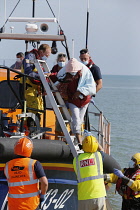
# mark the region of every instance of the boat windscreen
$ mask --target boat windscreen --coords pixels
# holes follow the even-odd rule
[[[18,102],[18,101],[11,89],[9,85],[8,84],[7,80],[4,80],[0,82],[0,108],[12,108],[16,107],[16,106]],[[15,92],[18,97],[19,99],[20,97],[20,85],[19,81],[10,80],[10,83]]]

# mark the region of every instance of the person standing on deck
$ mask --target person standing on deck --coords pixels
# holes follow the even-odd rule
[[[137,153],[133,155],[129,163],[129,168],[125,168],[121,171],[117,169],[114,169],[114,173],[110,174],[105,174],[104,177],[105,181],[113,183],[116,183],[116,190],[122,197],[122,206],[121,210],[140,210],[140,153]]]
[[[42,96],[42,92],[41,88],[40,81],[37,80],[39,77],[37,70],[35,67],[35,65],[31,63],[29,63],[29,60],[36,60],[34,59],[45,60],[45,62],[50,55],[51,53],[51,47],[47,44],[41,44],[38,50],[37,49],[33,49],[33,50],[26,54],[25,58],[23,61],[23,69],[24,73],[32,77],[34,77],[34,79],[27,79],[26,82],[26,86],[25,97],[27,101],[27,107],[35,109],[43,110],[44,109]],[[40,114],[42,114],[38,111],[32,110],[29,111],[32,112],[36,114],[39,119],[40,119]],[[32,121],[31,119],[31,122],[27,123],[29,124],[29,127]],[[51,73],[48,73],[48,77],[50,74]]]
[[[9,68],[21,70],[22,66],[22,62],[24,58],[24,54],[22,52],[18,52],[16,55],[16,60],[17,58],[16,62]]]
[[[89,53],[87,49],[84,49],[80,50],[80,55],[79,57],[82,63],[88,67],[91,72],[93,77],[96,84],[96,94],[102,87],[102,77],[100,69],[97,65],[95,65],[91,58]],[[90,130],[90,125],[88,113],[88,109],[86,110],[85,119],[86,123],[85,124],[86,129]],[[94,105],[94,100],[92,97],[91,101]]]
[[[93,76],[94,80],[96,84],[96,94],[102,87],[102,77],[100,69],[97,65],[95,65],[91,58],[89,53],[87,49],[83,49],[81,50],[80,51],[80,55],[79,57],[82,63],[87,66],[90,70]]]
[[[57,56],[57,60],[56,58],[57,63],[58,64],[54,65],[51,71],[50,79],[51,79],[54,84],[57,80],[57,74],[61,68],[63,68],[65,66],[67,59],[67,58],[66,54],[62,53],[59,53]]]
[[[21,209],[26,210],[37,210],[40,208],[41,202],[43,202],[44,201],[46,192],[48,188],[48,181],[42,166],[39,161],[30,158],[33,148],[33,144],[32,140],[27,137],[22,137],[15,143],[14,150],[14,154],[18,155],[13,159],[6,163],[4,171],[7,179],[9,188],[8,201],[8,209],[11,210],[17,210]],[[39,191],[39,180],[41,184],[41,191]]]
[[[72,118],[72,131],[75,135],[78,141],[79,146],[80,148],[82,143],[81,134],[81,128],[86,110],[91,99],[91,95],[97,94],[96,93],[96,88],[94,80],[91,73],[85,65],[84,65],[76,59],[75,58],[71,58],[65,66],[58,72],[57,77],[58,77],[58,81],[66,83],[68,83],[67,90],[66,90],[68,98],[68,105],[71,112]]]
[[[104,183],[103,172],[103,163],[102,159],[103,153],[102,151],[96,151],[98,150],[102,150],[101,146],[98,143],[96,138],[91,135],[87,136],[86,136],[82,143],[82,145],[84,152],[74,158],[73,163],[74,169],[77,176],[78,184],[78,210],[104,210],[105,204],[105,200],[106,192]]]

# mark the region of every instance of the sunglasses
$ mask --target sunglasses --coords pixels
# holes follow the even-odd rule
[[[58,54],[58,57],[66,57],[66,54]]]
[[[80,54],[84,54],[88,53],[88,50],[86,49],[84,49],[80,51]]]

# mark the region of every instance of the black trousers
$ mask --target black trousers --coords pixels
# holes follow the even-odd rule
[[[123,199],[122,204],[122,210],[140,210],[140,198],[135,198],[131,199]]]

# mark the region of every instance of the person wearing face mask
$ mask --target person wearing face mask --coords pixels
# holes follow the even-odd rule
[[[46,62],[47,58],[51,55],[51,47],[47,44],[41,44],[38,49],[34,49],[27,53],[24,60],[23,61],[23,68],[22,72],[32,77],[34,77],[34,79],[31,79],[27,78],[26,81],[26,85],[25,98],[27,102],[27,107],[30,108],[41,110],[45,109],[44,108],[43,103],[42,93],[41,84],[39,80],[37,80],[39,77],[38,72],[33,63],[30,63],[27,61],[36,59],[41,60],[45,60]],[[35,113],[40,120],[40,114],[42,113],[31,109],[31,110],[28,111]],[[33,120],[29,118],[28,119],[27,125],[30,127],[30,126],[34,126],[33,124]],[[48,77],[50,74],[51,73],[48,73]]]
[[[96,65],[95,64],[92,60],[89,53],[87,49],[83,49],[81,50],[80,51],[80,55],[79,57],[81,62],[88,67],[92,74],[95,82],[96,84],[96,94],[102,87],[102,77],[101,73],[100,68]]]
[[[104,177],[105,181],[113,183],[116,183],[116,190],[122,197],[122,210],[139,210],[140,208],[140,153],[137,153],[133,155],[129,163],[129,168],[125,168],[121,171],[117,169],[114,169],[114,173],[110,174],[105,174]]]
[[[35,76],[33,77],[38,78],[37,69],[36,70],[34,64],[28,62],[28,60],[36,60],[34,59],[45,60],[46,62],[47,58],[51,55],[51,47],[47,44],[41,44],[39,48],[38,49],[34,49],[27,53],[24,60],[23,61],[24,73],[29,75],[31,76]],[[34,73],[34,74],[31,73],[35,72]]]
[[[54,68],[52,68],[50,77],[53,82],[55,83],[57,80],[57,75],[61,68],[63,68],[65,66],[67,59],[67,58],[66,54],[62,53],[59,53],[57,56],[57,61],[56,59],[57,63],[57,64],[52,67]]]
[[[95,82],[96,86],[96,94],[102,87],[102,77],[101,73],[100,68],[96,65],[95,64],[92,60],[89,53],[88,49],[83,49],[81,50],[80,51],[80,55],[79,57],[81,62],[88,67],[91,72]],[[86,118],[85,123],[86,121],[85,125],[86,129],[90,130],[90,126],[88,114],[88,108],[85,115],[85,120]],[[92,97],[91,101],[94,105],[94,97],[93,99]]]
[[[18,52],[16,55],[16,61],[13,65],[12,64],[10,68],[15,69],[20,69],[21,71],[22,63],[22,62],[24,58],[24,54],[22,52]]]
[[[80,150],[82,142],[81,133],[81,126],[84,120],[84,116],[92,95],[96,94],[96,88],[94,80],[91,73],[85,65],[84,65],[76,59],[75,58],[71,58],[65,66],[58,72],[57,77],[59,82],[63,84],[67,84],[67,89],[65,90],[63,88],[63,92],[65,91],[65,95],[67,96],[68,106],[71,112],[72,120],[72,132],[75,136],[77,140],[78,145],[76,145],[76,148]]]

